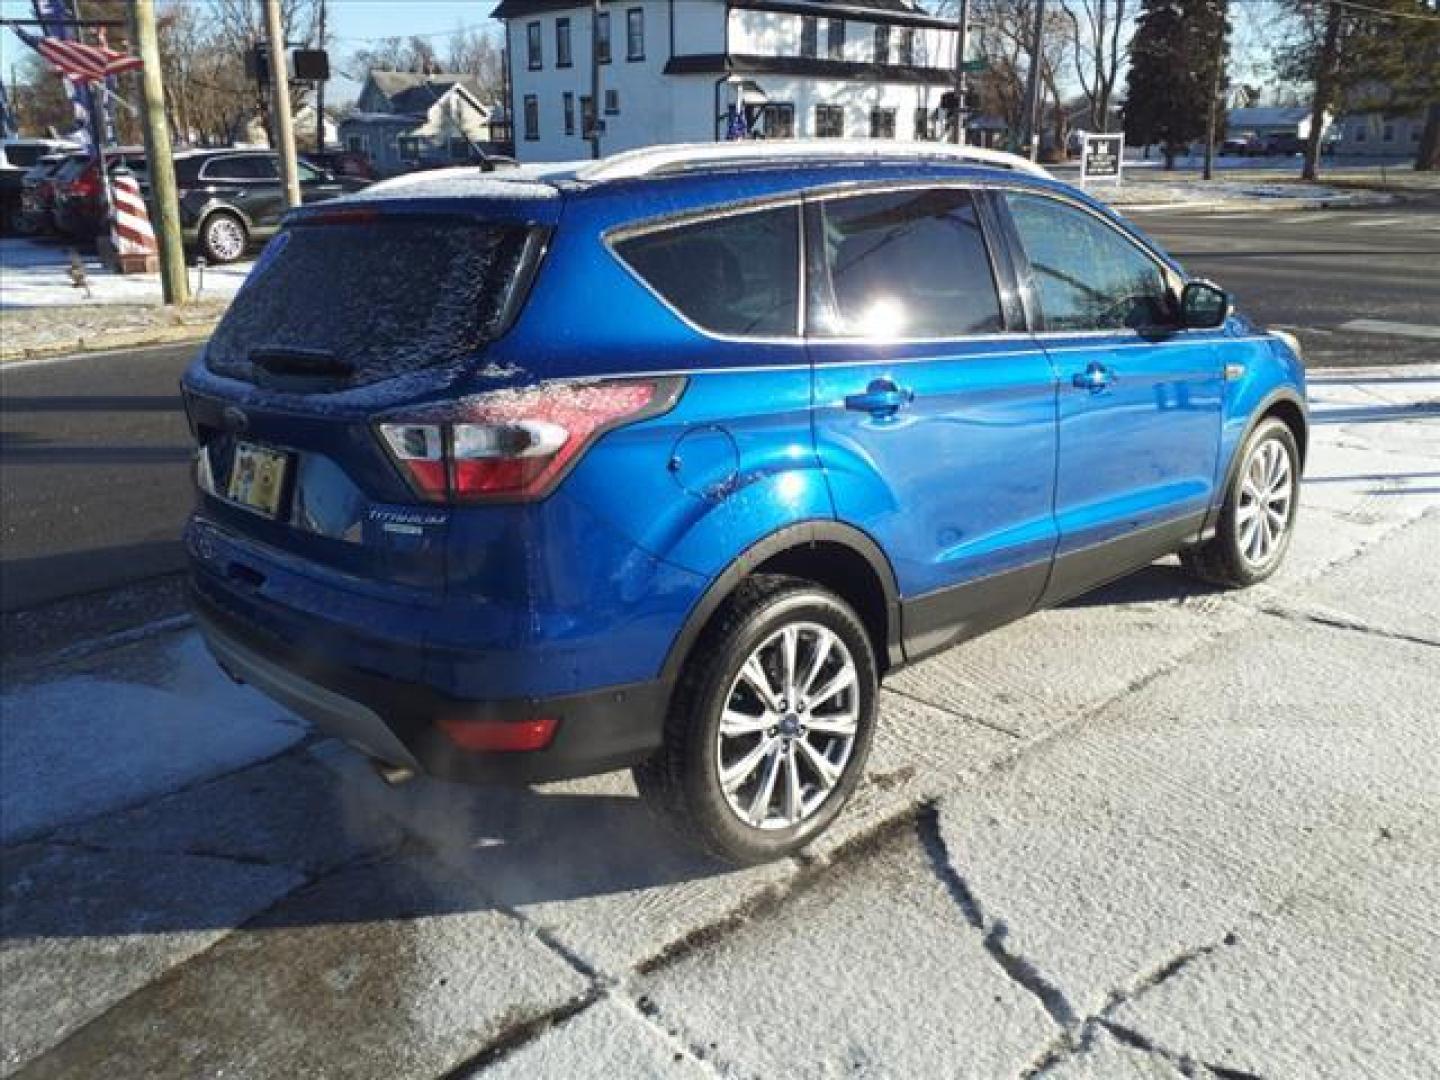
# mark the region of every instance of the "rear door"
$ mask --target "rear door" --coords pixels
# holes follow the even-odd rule
[[[1217,457],[1224,383],[1219,342],[1225,331],[1186,331],[1177,326],[1178,276],[1135,239],[1095,211],[1071,201],[1038,192],[1011,192],[1002,197],[1021,250],[1031,297],[1041,320],[1037,333],[1059,374],[1059,438],[1055,496],[1059,543],[1045,603],[1057,602],[1172,551],[1198,530],[1211,497]]]
[[[807,207],[808,344],[814,371],[816,437],[838,516],[873,535],[891,558],[904,600],[904,635],[910,656],[930,652],[1028,611],[1043,589],[1055,540],[1052,505],[1055,458],[1055,376],[1048,355],[1028,336],[1003,253],[987,236],[988,201],[963,187],[928,187],[815,197]]]

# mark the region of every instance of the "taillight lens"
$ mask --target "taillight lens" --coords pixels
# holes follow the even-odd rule
[[[657,379],[573,384],[550,384],[467,399],[443,410],[404,418],[390,418],[378,425],[381,438],[422,499],[435,502],[522,501],[546,496],[591,443],[609,429],[663,412],[678,397],[679,380]]]
[[[89,198],[99,194],[99,179],[98,172],[92,166],[79,174],[69,185],[69,192],[73,197],[82,198]]]

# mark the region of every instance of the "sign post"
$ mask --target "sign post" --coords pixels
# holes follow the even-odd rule
[[[1122,134],[1099,134],[1085,133],[1082,149],[1080,183],[1083,188],[1090,178],[1113,179],[1118,186],[1122,181],[1124,138]]]

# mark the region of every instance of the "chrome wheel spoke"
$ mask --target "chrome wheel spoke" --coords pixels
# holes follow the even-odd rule
[[[775,740],[770,745],[765,761],[765,769],[760,783],[750,803],[748,816],[752,824],[762,827],[769,816],[769,808],[772,801],[784,754],[784,747]]]
[[[1234,517],[1234,526],[1237,546],[1245,559],[1252,564],[1263,564],[1275,554],[1289,526],[1294,487],[1291,462],[1284,446],[1276,439],[1269,439],[1255,449],[1245,469]]]
[[[831,654],[835,637],[829,630],[822,627],[817,634],[811,661],[805,675],[798,684],[798,689],[802,698],[808,698],[816,680]]]
[[[784,817],[788,826],[798,823],[803,818],[803,789],[799,774],[797,758],[793,750],[785,754],[785,788]]]
[[[828,702],[837,695],[855,684],[857,675],[853,664],[847,662],[844,667],[808,699],[809,707],[813,709]]]
[[[838,781],[843,770],[812,746],[807,739],[802,738],[796,741],[794,745],[798,747],[815,773],[823,789],[827,791],[834,787]]]
[[[775,723],[775,716],[768,711],[758,716],[754,716],[731,709],[726,709],[722,715],[720,732],[723,738],[734,738],[757,734],[765,731]]]
[[[779,744],[780,739],[767,737],[737,761],[728,767],[722,766],[720,776],[722,786],[727,793],[733,793],[751,778],[767,757]]]
[[[848,738],[854,736],[858,729],[858,719],[854,710],[842,713],[823,716],[812,715],[806,722],[807,730],[814,733]]]
[[[779,713],[784,711],[783,701],[771,685],[760,659],[760,654],[758,650],[746,662],[741,671],[740,677],[760,698],[766,708],[773,712]]]
[[[782,694],[785,701],[793,704],[796,694],[796,678],[798,665],[799,629],[794,626],[787,626],[781,633],[782,671]]]

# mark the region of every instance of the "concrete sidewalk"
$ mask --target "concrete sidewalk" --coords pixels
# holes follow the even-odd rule
[[[506,794],[425,782],[388,790],[350,750],[313,737],[274,705],[221,681],[188,631],[164,633],[57,667],[9,673],[3,705],[4,914],[0,958],[4,1073],[30,1077],[837,1076],[1420,1076],[1440,1073],[1439,727],[1440,648],[1440,366],[1318,372],[1312,386],[1315,428],[1298,535],[1284,572],[1243,594],[1212,593],[1162,563],[1083,601],[1027,619],[903,673],[888,686],[868,778],[834,833],[803,859],[742,872],[725,870],[676,845],[652,826],[623,775]]]

